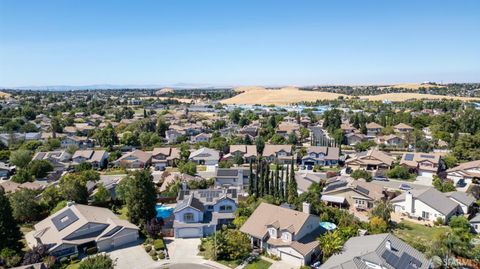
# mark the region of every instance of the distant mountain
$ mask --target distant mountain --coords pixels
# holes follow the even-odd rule
[[[62,91],[85,90],[95,90],[118,89],[159,89],[169,87],[167,88],[180,89],[205,88],[213,88],[211,89],[229,87],[231,86],[215,86],[208,84],[181,83],[175,83],[173,84],[151,84],[143,85],[129,84],[123,85],[105,84],[83,85],[76,86],[68,85],[59,85],[37,86],[30,86],[8,87],[0,87],[0,89],[8,89],[27,90]]]

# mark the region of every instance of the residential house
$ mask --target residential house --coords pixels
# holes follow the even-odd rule
[[[264,148],[262,156],[268,161],[271,162],[277,162],[280,164],[291,164],[294,157],[292,150],[292,145],[278,145],[266,144]]]
[[[94,142],[93,140],[86,137],[81,137],[73,135],[69,136],[64,136],[61,141],[61,147],[63,148],[67,148],[71,146],[75,146],[81,149],[83,149],[90,148],[94,146]]]
[[[137,241],[139,237],[139,228],[127,221],[119,219],[115,214],[108,209],[104,208],[71,203],[59,211],[34,225],[34,230],[30,232],[26,235],[27,244],[31,248],[41,243],[48,248],[48,252],[57,258],[74,254],[74,253],[85,254],[87,248],[96,247],[99,252],[114,249]]]
[[[204,147],[192,152],[191,153],[189,157],[189,161],[195,162],[196,164],[203,165],[207,165],[211,166],[218,165],[218,164],[220,157],[220,152],[216,150]]]
[[[392,134],[389,135],[381,136],[376,137],[375,142],[378,144],[383,144],[387,146],[394,147],[400,147],[404,146],[406,142],[405,141],[404,139],[396,135]]]
[[[191,142],[194,143],[207,142],[211,139],[212,135],[210,134],[204,133],[200,133],[191,137]]]
[[[343,123],[342,123],[340,127],[341,129],[342,131],[343,129],[344,134],[354,133],[357,132],[357,129],[350,124],[351,123],[345,122]]]
[[[231,160],[235,160],[236,157],[242,157],[244,161],[244,163],[248,163],[255,160],[257,156],[257,150],[255,145],[230,145],[230,149],[228,154],[223,157],[223,159]]]
[[[434,221],[440,218],[444,220],[447,223],[452,216],[463,213],[459,203],[455,199],[451,199],[445,194],[440,192],[434,188],[430,187],[425,189],[415,189],[405,192],[391,200],[395,213],[401,214],[405,214],[411,217],[418,218],[428,221]]]
[[[367,134],[368,137],[375,137],[381,132],[384,127],[374,122],[369,122],[371,123],[366,124]]]
[[[363,134],[359,133],[349,133],[345,134],[346,143],[351,146],[353,146],[364,141],[367,141],[367,137]]]
[[[228,190],[226,189],[206,189],[202,190],[184,190],[180,191],[174,211],[175,219],[173,225],[175,238],[199,238],[210,235],[216,230],[221,228],[222,225],[231,223],[235,217],[233,212],[236,210],[238,201],[237,192],[235,189]]]
[[[444,194],[450,199],[457,203],[461,207],[458,209],[460,209],[459,213],[466,215],[470,213],[472,208],[472,207],[476,201],[476,199],[470,194],[466,194],[468,193],[457,191],[453,191],[455,192],[448,192]]]
[[[404,153],[400,162],[400,165],[404,166],[415,172],[420,176],[431,178],[439,172],[443,166],[441,158],[439,154],[423,153]]]
[[[307,170],[312,170],[314,165],[325,166],[334,166],[338,164],[340,159],[340,152],[339,148],[335,147],[311,146],[307,148],[307,153],[302,159],[302,165],[306,167]]]
[[[179,138],[184,136],[186,135],[184,131],[180,131],[175,129],[170,129],[165,132],[165,137],[168,142],[168,143],[172,144],[177,143]]]
[[[16,167],[14,166],[10,166],[3,162],[0,162],[0,178],[8,178],[14,172]]]
[[[326,203],[335,205],[344,208],[348,208],[358,210],[369,210],[373,208],[376,201],[386,198],[386,193],[383,187],[379,185],[373,184],[360,180],[356,180],[348,177],[329,182],[325,187],[322,193],[321,200]]]
[[[175,166],[178,162],[180,158],[180,151],[178,148],[168,147],[164,147],[160,148],[154,148],[152,152],[151,151],[152,157],[152,166],[153,164],[156,170],[161,170],[166,167],[169,166]]]
[[[217,187],[228,188],[233,187],[237,188],[241,190],[247,189],[248,187],[250,172],[249,168],[239,167],[235,167],[231,168],[217,168],[215,176],[215,186]]]
[[[297,192],[300,194],[304,192],[307,192],[310,186],[314,183],[319,183],[323,180],[326,180],[326,175],[325,173],[321,173],[305,172],[301,171],[303,172],[295,172],[295,179],[297,183]]]
[[[452,180],[457,187],[467,186],[467,187],[471,184],[473,179],[480,179],[480,160],[476,160],[478,161],[474,161],[463,163],[446,171],[448,179]]]
[[[365,170],[374,172],[374,173],[389,169],[393,164],[394,158],[384,152],[373,149],[364,152],[360,152],[355,154],[350,158],[345,161],[346,166],[354,170]]]
[[[77,165],[84,162],[91,164],[92,168],[97,169],[101,169],[106,167],[107,165],[108,153],[104,150],[77,150],[72,157],[72,162]]]
[[[480,234],[480,213],[478,213],[469,221],[472,229],[474,233]]]
[[[261,203],[243,225],[239,230],[248,235],[251,240],[252,247],[264,250],[271,255],[277,256],[284,262],[296,267],[307,265],[316,260],[320,253],[319,244],[317,238],[321,232],[319,224],[320,217],[310,214],[309,204],[303,203],[303,212],[266,203]]]
[[[276,132],[276,134],[278,134],[286,138],[287,138],[292,134],[299,136],[300,125],[298,123],[290,122],[281,122],[278,126]]]
[[[408,125],[403,123],[400,123],[394,126],[394,130],[395,132],[403,134],[412,132],[414,129],[414,128]]]
[[[341,252],[330,257],[321,267],[323,269],[363,269],[367,268],[378,269],[427,269],[431,268],[431,263],[424,254],[414,248],[392,234],[386,233],[380,234],[352,237],[345,243]]]
[[[145,168],[149,166],[150,166],[152,158],[152,154],[148,152],[145,152],[141,150],[135,150],[124,155],[115,161],[114,164],[125,168]]]

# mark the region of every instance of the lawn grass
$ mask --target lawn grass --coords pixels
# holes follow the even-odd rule
[[[198,171],[202,172],[206,171],[206,166],[204,165],[197,165],[197,172],[200,172]]]
[[[80,262],[76,262],[78,263],[71,264],[66,267],[66,269],[78,269],[80,266]]]
[[[271,263],[267,261],[262,259],[257,259],[259,260],[256,260],[246,266],[245,269],[265,269],[269,268],[272,264]]]
[[[217,262],[231,268],[235,268],[239,266],[242,262],[242,260],[230,260],[232,261],[228,260],[229,261],[225,260],[216,260],[216,262]]]
[[[420,224],[415,223],[408,221],[402,221],[398,227],[393,232],[396,236],[410,244],[415,247],[420,245],[427,246],[432,242],[432,240],[440,235],[450,231],[450,228],[447,226],[438,226],[430,227]]]

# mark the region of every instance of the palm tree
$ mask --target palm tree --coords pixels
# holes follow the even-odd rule
[[[344,244],[343,240],[341,236],[337,230],[336,230],[332,232],[328,232],[318,238],[320,245],[321,248],[323,252],[323,262],[324,262],[331,256],[336,253],[340,252],[343,248],[343,244]]]

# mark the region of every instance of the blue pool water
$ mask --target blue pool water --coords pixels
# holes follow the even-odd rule
[[[171,216],[173,212],[174,208],[172,207],[166,206],[161,204],[157,204],[156,207],[156,211],[157,213],[156,217],[159,218],[165,219]]]
[[[336,229],[337,227],[334,223],[328,222],[320,222],[319,224],[320,226],[328,231],[330,231]]]

